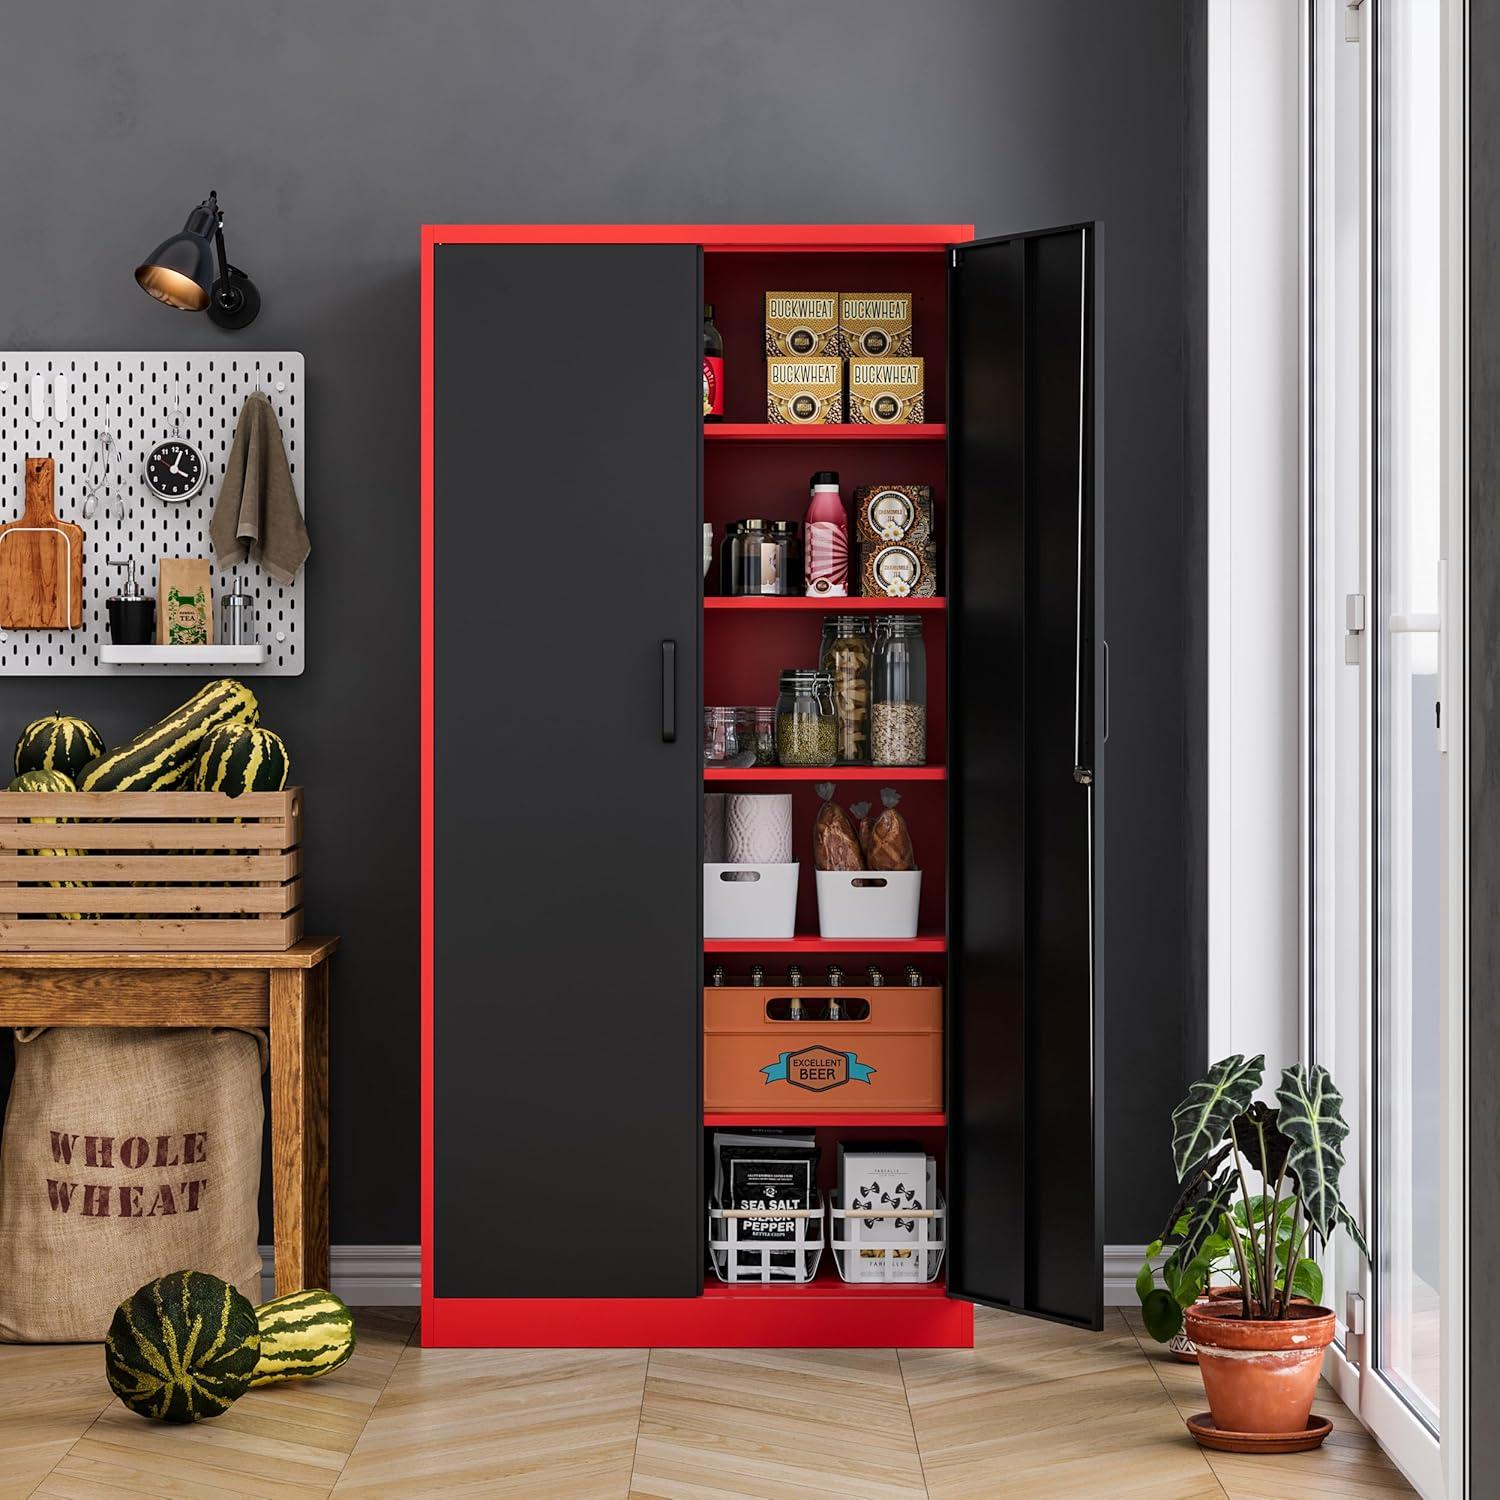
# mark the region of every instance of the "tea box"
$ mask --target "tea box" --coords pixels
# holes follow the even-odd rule
[[[916,484],[886,484],[855,487],[853,497],[857,541],[863,543],[904,542],[917,547],[933,537],[933,502],[931,486]]]
[[[862,543],[859,548],[859,593],[865,597],[914,598],[934,597],[937,592],[935,543],[930,540],[918,544],[898,543]]]

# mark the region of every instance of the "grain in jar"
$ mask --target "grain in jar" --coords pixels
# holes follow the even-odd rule
[[[866,616],[844,614],[825,617],[819,665],[830,675],[833,705],[837,722],[837,743],[838,761],[843,764],[867,764],[870,760],[870,677],[872,658],[872,644],[869,620]]]
[[[781,765],[789,767],[824,767],[834,765],[838,759],[837,722],[831,698],[831,682],[827,673],[817,668],[785,669],[780,676],[780,688],[776,711],[776,752]]]
[[[875,765],[923,765],[927,757],[927,695],[925,647],[922,636],[922,618],[918,615],[891,615],[878,619],[872,665],[871,748]]]

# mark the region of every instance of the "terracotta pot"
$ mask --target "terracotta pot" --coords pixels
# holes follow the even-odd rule
[[[1238,1311],[1208,1302],[1195,1304],[1186,1310],[1186,1332],[1194,1344],[1215,1426],[1224,1431],[1259,1434],[1301,1433],[1306,1429],[1322,1365],[1323,1352],[1335,1335],[1335,1315],[1329,1309],[1295,1303],[1284,1320],[1245,1322]]]

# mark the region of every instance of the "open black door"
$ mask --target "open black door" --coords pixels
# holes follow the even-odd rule
[[[440,1298],[688,1297],[701,1292],[701,759],[701,253],[697,246],[441,244],[434,250],[434,1290]]]
[[[1095,377],[1099,320],[1097,226],[1086,225],[959,246],[952,257],[950,296],[950,815],[949,1197],[953,1205],[949,1285],[956,1296],[1091,1327],[1102,1325],[1101,953],[1100,864],[1105,679],[1100,582],[1101,518],[1096,486],[1100,429]]]

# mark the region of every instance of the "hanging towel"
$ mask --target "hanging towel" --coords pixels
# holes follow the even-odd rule
[[[274,408],[265,393],[255,392],[244,401],[209,531],[220,568],[253,557],[279,584],[290,585],[310,551],[310,542],[290,472]]]

